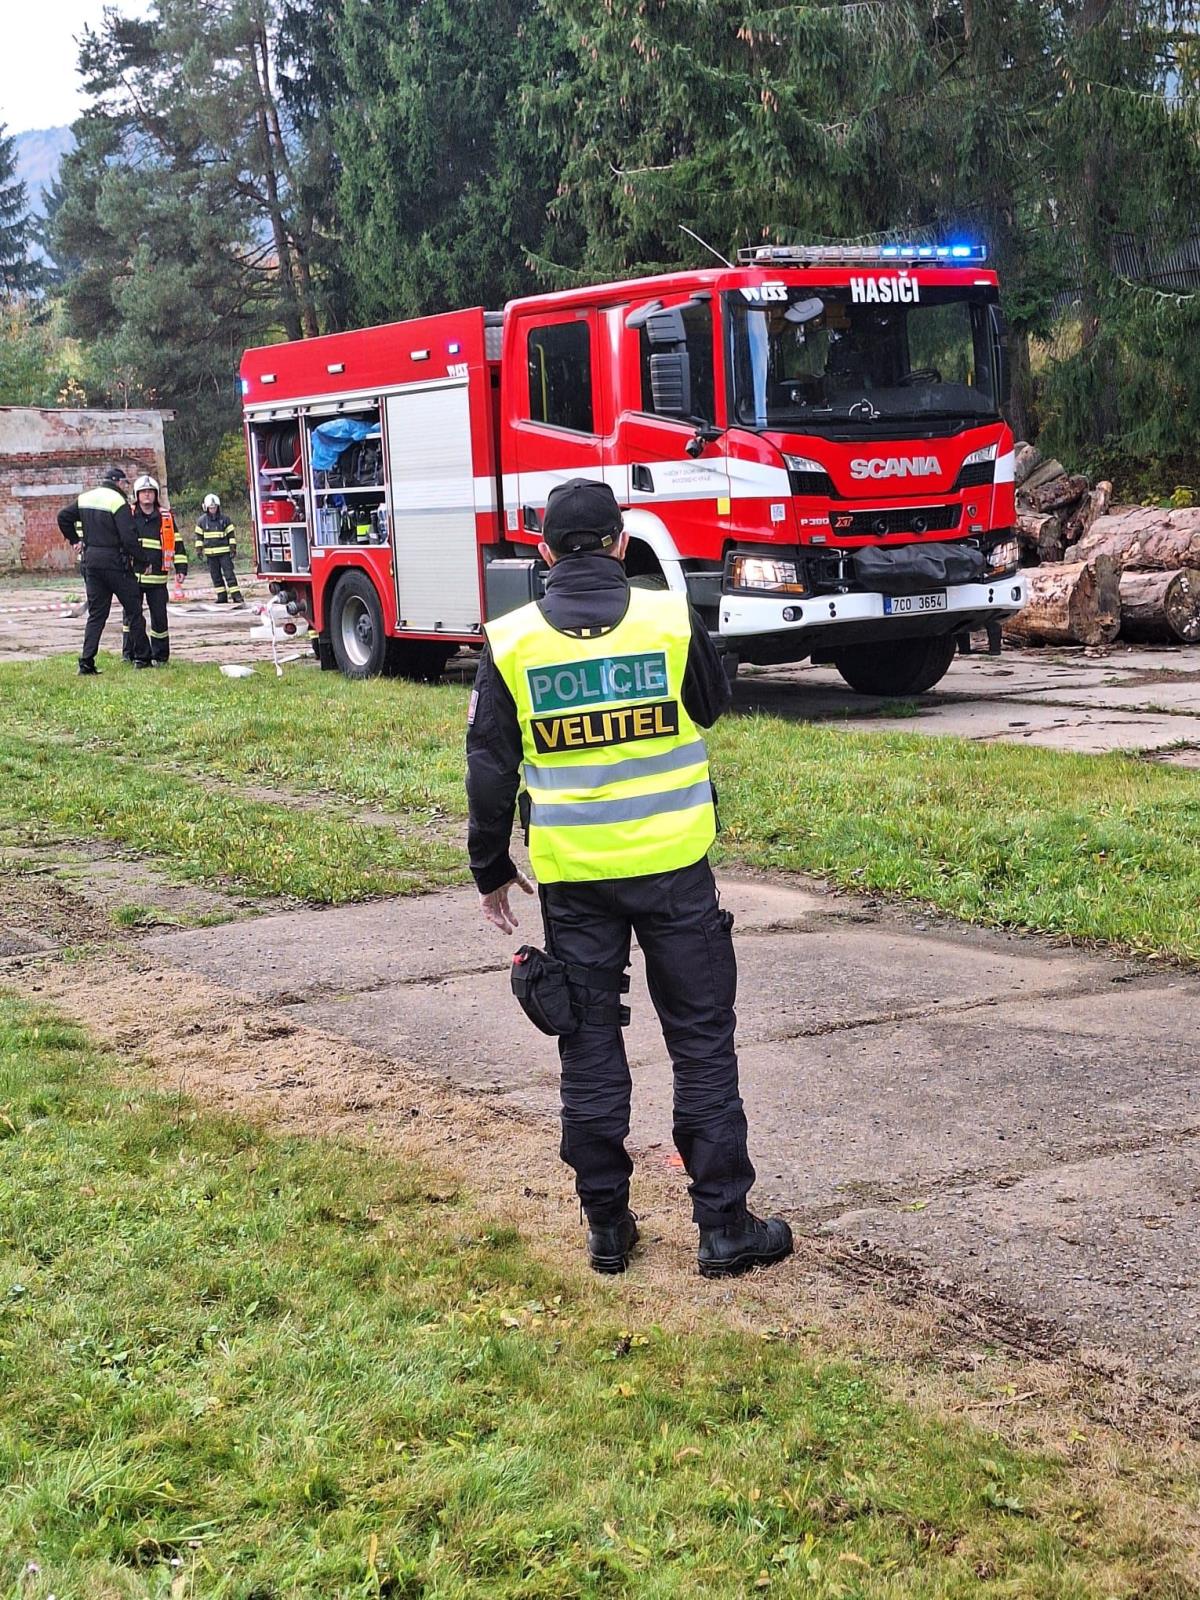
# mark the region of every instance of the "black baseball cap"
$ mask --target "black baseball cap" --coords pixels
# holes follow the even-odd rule
[[[128,476],[124,469],[118,465],[112,465],[106,471],[102,481],[106,484],[114,485],[128,481]]]
[[[576,477],[555,487],[548,498],[542,533],[545,542],[557,555],[607,549],[622,531],[622,513],[614,493],[606,483]]]

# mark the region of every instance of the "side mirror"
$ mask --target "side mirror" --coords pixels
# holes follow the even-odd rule
[[[702,423],[697,426],[694,434],[685,447],[686,454],[693,459],[699,458],[702,454],[706,445],[713,442],[722,437],[725,430],[711,423]]]

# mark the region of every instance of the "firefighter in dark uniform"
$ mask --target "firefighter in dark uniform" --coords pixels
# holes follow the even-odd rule
[[[230,602],[240,608],[244,603],[234,568],[234,557],[236,553],[236,533],[233,525],[222,513],[219,497],[211,493],[204,497],[202,512],[195,529],[197,559],[202,562],[206,561],[218,604]]]
[[[715,807],[702,733],[729,704],[730,690],[714,645],[683,594],[631,588],[622,565],[627,541],[617,501],[606,485],[578,478],[556,488],[548,499],[541,555],[551,566],[544,599],[489,622],[469,714],[467,745],[470,861],[484,917],[507,935],[516,924],[508,893],[534,890],[508,854],[518,786],[544,921],[546,952],[522,950],[568,999],[560,1039],[563,1159],[574,1169],[578,1194],[589,1221],[588,1256],[597,1272],[623,1272],[639,1234],[629,1205],[631,1080],[621,1029],[631,931],[644,952],[649,988],[674,1067],[674,1140],[688,1172],[702,1275],[724,1278],[790,1255],[793,1237],[784,1219],[759,1220],[745,1203],[754,1181],[734,1043],[736,968],[729,915],[721,910],[707,854],[716,832]]]
[[[72,546],[82,543],[82,569],[87,599],[87,619],[79,663],[80,675],[96,675],[95,656],[115,597],[130,618],[130,641],[135,667],[150,667],[149,645],[141,611],[141,596],[134,572],[142,554],[133,520],[121,486],[129,480],[120,466],[108,469],[101,483],[59,511],[57,519],[60,531]]]
[[[134,483],[134,504],[132,515],[137,533],[140,553],[136,578],[150,616],[148,632],[152,665],[165,668],[169,659],[168,605],[167,592],[169,577],[165,567],[162,535],[163,513],[159,503],[159,485],[153,477],[143,474]],[[128,661],[134,661],[131,619],[126,613],[123,631],[123,656]]]

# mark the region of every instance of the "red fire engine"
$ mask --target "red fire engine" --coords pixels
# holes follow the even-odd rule
[[[996,278],[975,245],[763,248],[742,252],[739,264],[517,299],[499,313],[474,309],[246,351],[241,370],[259,574],[312,623],[322,663],[358,678],[385,671],[434,676],[460,646],[480,642],[483,621],[541,593],[536,547],[550,489],[574,475],[607,480],[625,509],[631,581],[687,591],[729,662],[831,661],[856,690],[912,695],[938,682],[953,658],[956,634],[1010,617],[1026,600],[1014,534],[1013,440],[1001,414],[1007,372]]]

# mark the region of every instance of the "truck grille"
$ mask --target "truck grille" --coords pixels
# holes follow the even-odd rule
[[[936,505],[897,508],[853,513],[835,511],[830,514],[831,527],[836,534],[843,537],[880,537],[903,532],[909,533],[942,532],[958,527],[962,512],[961,505]]]

